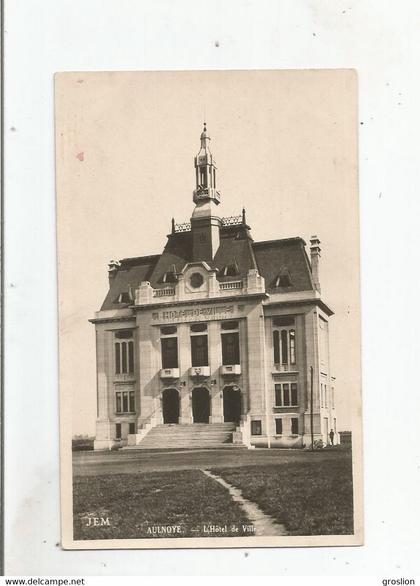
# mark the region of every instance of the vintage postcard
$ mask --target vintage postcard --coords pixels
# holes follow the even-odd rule
[[[61,436],[62,546],[68,549],[359,545],[363,543],[359,248],[357,75],[353,70],[252,71],[89,72],[59,73],[55,77]]]

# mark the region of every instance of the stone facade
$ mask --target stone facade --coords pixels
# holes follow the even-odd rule
[[[102,307],[92,320],[96,329],[97,381],[97,415],[95,449],[109,449],[116,446],[140,443],[145,434],[156,425],[164,423],[180,424],[236,422],[237,428],[232,441],[250,446],[299,447],[310,444],[312,439],[330,443],[329,430],[334,429],[337,442],[334,388],[335,384],[330,372],[328,320],[333,313],[321,298],[319,279],[320,242],[315,236],[311,240],[310,261],[300,238],[254,243],[245,216],[223,219],[217,213],[221,195],[216,189],[216,167],[208,146],[209,139],[205,128],[201,136],[201,149],[195,160],[197,182],[193,196],[195,207],[190,224],[177,225],[173,222],[167,245],[161,255],[112,261],[109,268],[110,290]]]

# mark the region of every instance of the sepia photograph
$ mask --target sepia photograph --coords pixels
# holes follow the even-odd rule
[[[59,309],[62,545],[67,549],[361,545],[363,541],[362,457],[357,76],[353,70],[298,70],[77,72],[55,74],[56,177]]]

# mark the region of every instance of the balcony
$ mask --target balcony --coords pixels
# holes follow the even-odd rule
[[[189,369],[189,373],[190,377],[209,377],[210,375],[210,367],[208,366],[202,366],[200,367],[192,367]]]
[[[114,382],[133,382],[135,379],[135,374],[133,373],[116,373],[118,374],[114,374]]]
[[[155,289],[153,293],[153,297],[171,297],[175,295],[175,288],[173,287],[164,287],[166,288],[159,289]]]
[[[298,369],[297,364],[281,363],[283,364],[274,364],[273,367],[273,371],[272,369],[273,374],[279,373],[283,373],[298,372]]]
[[[222,365],[221,368],[221,374],[224,375],[240,375],[241,373],[241,365],[239,364],[235,364],[233,365]]]
[[[194,300],[215,299],[213,300],[228,298],[246,294],[251,295],[266,295],[264,278],[260,275],[256,269],[250,269],[247,274],[241,279],[221,282],[216,279],[216,270],[211,269],[205,262],[204,267],[208,273],[207,284],[203,289],[191,290],[187,283],[188,279],[184,279],[183,273],[179,275],[178,281],[156,289],[152,287],[150,281],[142,281],[136,290],[135,301],[135,306],[170,304],[177,302],[188,302]]]
[[[179,378],[179,368],[162,368],[160,372],[160,378],[165,379],[174,379]]]
[[[239,281],[235,281],[220,283],[220,291],[223,291],[240,290],[243,288],[243,284],[242,280],[237,280]]]

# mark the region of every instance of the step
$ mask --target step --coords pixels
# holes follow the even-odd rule
[[[233,434],[237,426],[235,423],[194,423],[192,424],[160,424],[152,428],[141,441],[140,445],[132,446],[126,446],[122,449],[150,449],[154,450],[175,449],[212,449],[230,447],[241,447],[241,444],[233,444]]]
[[[210,444],[203,446],[193,446],[189,445],[179,446],[175,446],[171,445],[170,447],[166,446],[165,447],[159,446],[148,446],[142,443],[135,446],[125,446],[121,449],[125,451],[128,450],[146,450],[155,452],[165,450],[191,450],[224,449],[241,448],[246,449],[246,446],[242,444],[235,444],[231,443],[227,444]]]

